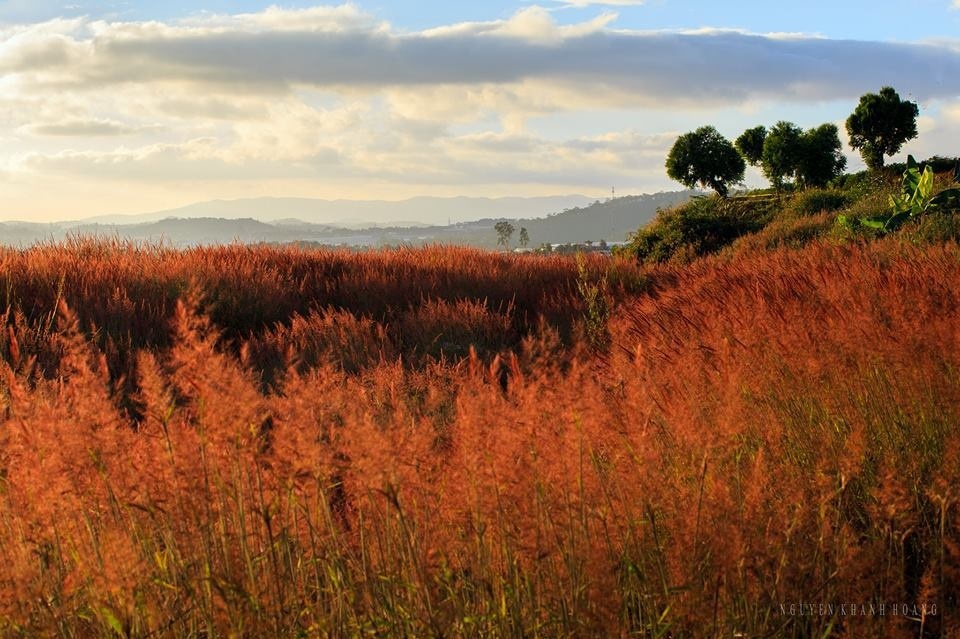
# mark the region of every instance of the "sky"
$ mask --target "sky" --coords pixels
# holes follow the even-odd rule
[[[265,196],[397,200],[421,195],[520,196],[579,194],[595,197],[681,188],[665,176],[664,159],[677,135],[710,123],[732,140],[746,128],[787,119],[806,129],[831,121],[841,127],[861,95],[889,85],[920,105],[919,138],[907,144],[901,156],[960,155],[960,0],[808,0],[802,4],[681,0],[486,0],[482,2],[374,0],[335,4],[300,1],[275,4],[246,0],[140,2],[133,0],[0,0],[0,220],[48,221],[169,209],[200,201]],[[850,169],[862,168],[860,158],[848,149]],[[751,168],[747,184],[760,185],[764,180]]]

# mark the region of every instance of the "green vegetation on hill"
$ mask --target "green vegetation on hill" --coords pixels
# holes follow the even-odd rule
[[[838,127],[830,122],[805,131],[791,122],[779,121],[769,130],[763,124],[744,131],[732,144],[710,125],[678,137],[666,160],[667,175],[687,186],[699,185],[715,189],[716,197],[700,199],[659,212],[655,221],[635,232],[624,252],[645,263],[684,262],[736,245],[742,248],[796,247],[828,234],[838,239],[854,240],[901,232],[914,241],[953,240],[960,238],[960,223],[954,214],[960,209],[960,158],[933,157],[919,166],[910,155],[906,164],[884,168],[884,157],[899,152],[903,144],[917,136],[918,105],[902,99],[892,87],[883,87],[878,94],[865,94],[845,124],[851,147],[860,151],[870,171],[847,176]],[[742,182],[745,163],[760,167],[775,192],[757,191],[727,199],[731,184]]]
[[[715,252],[746,234],[758,231],[770,220],[770,199],[766,197],[757,198],[753,201],[743,198],[728,199],[717,196],[697,197],[686,204],[661,211],[655,221],[634,234],[628,247],[642,262],[664,262],[672,260],[688,261],[696,257]]]
[[[796,248],[820,237],[831,237],[838,241],[863,240],[895,232],[906,239],[917,242],[960,240],[960,216],[956,215],[958,204],[956,196],[958,158],[934,157],[918,166],[892,165],[883,171],[867,171],[838,177],[825,188],[809,188],[784,192],[778,196],[768,191],[756,191],[728,198],[713,196],[695,198],[687,203],[661,210],[652,222],[634,233],[624,251],[644,263],[685,262],[724,250],[738,251],[770,249],[784,246]],[[914,182],[925,170],[929,180],[925,209],[896,218],[896,227],[884,228],[885,221],[897,216],[898,206],[920,205],[920,198],[912,199],[917,188]],[[907,177],[896,174],[901,169]]]

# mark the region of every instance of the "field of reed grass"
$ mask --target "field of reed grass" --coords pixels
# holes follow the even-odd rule
[[[643,267],[624,259],[512,256],[450,247],[355,254],[258,247],[222,247],[181,251],[88,241],[0,252],[6,305],[0,351],[0,635],[15,637],[951,637],[960,634],[960,249],[955,243],[919,246],[891,239],[864,244],[815,241],[801,248],[725,253],[688,264]]]

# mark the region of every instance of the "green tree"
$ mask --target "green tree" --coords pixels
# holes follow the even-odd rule
[[[851,147],[858,150],[869,168],[878,169],[884,167],[884,156],[894,155],[900,150],[905,142],[918,136],[916,120],[919,114],[919,109],[916,103],[902,100],[896,91],[891,87],[883,87],[878,94],[869,93],[862,96],[858,105],[845,123]]]
[[[506,247],[509,246],[510,239],[515,229],[514,225],[506,220],[501,220],[496,223],[494,228],[498,235],[498,245]]]
[[[746,166],[744,160],[733,145],[712,126],[705,126],[679,137],[673,146],[666,161],[667,176],[690,188],[698,185],[715,190],[722,197],[726,197],[729,191],[729,186],[743,180]]]
[[[791,178],[796,175],[800,162],[802,146],[803,131],[791,122],[779,121],[768,133],[764,142],[762,156],[762,170],[764,174],[778,191],[783,188],[786,178]]]
[[[837,126],[831,123],[827,123],[818,127],[810,129],[802,135],[796,174],[798,182],[805,187],[824,187],[834,178],[840,175],[846,167],[846,159],[842,152],[842,146]]]
[[[758,126],[747,130],[736,139],[735,146],[748,164],[759,167],[762,161],[763,147],[768,132],[764,126]]]
[[[530,241],[530,238],[527,230],[525,227],[521,227],[519,235],[519,242],[522,247],[527,247]]]

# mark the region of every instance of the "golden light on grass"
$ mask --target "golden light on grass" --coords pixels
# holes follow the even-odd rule
[[[953,243],[921,248],[890,240],[863,245],[816,242],[801,249],[733,253],[681,266],[643,268],[623,260],[587,259],[518,257],[447,248],[352,254],[238,247],[177,251],[113,244],[76,243],[0,253],[9,306],[0,340],[3,411],[0,439],[0,632],[6,636],[673,636],[822,636],[830,629],[854,636],[917,636],[922,621],[909,617],[784,615],[780,605],[800,602],[938,604],[938,615],[923,617],[924,632],[957,633],[960,453],[960,250]],[[607,281],[610,344],[587,343],[587,310],[577,278]]]

